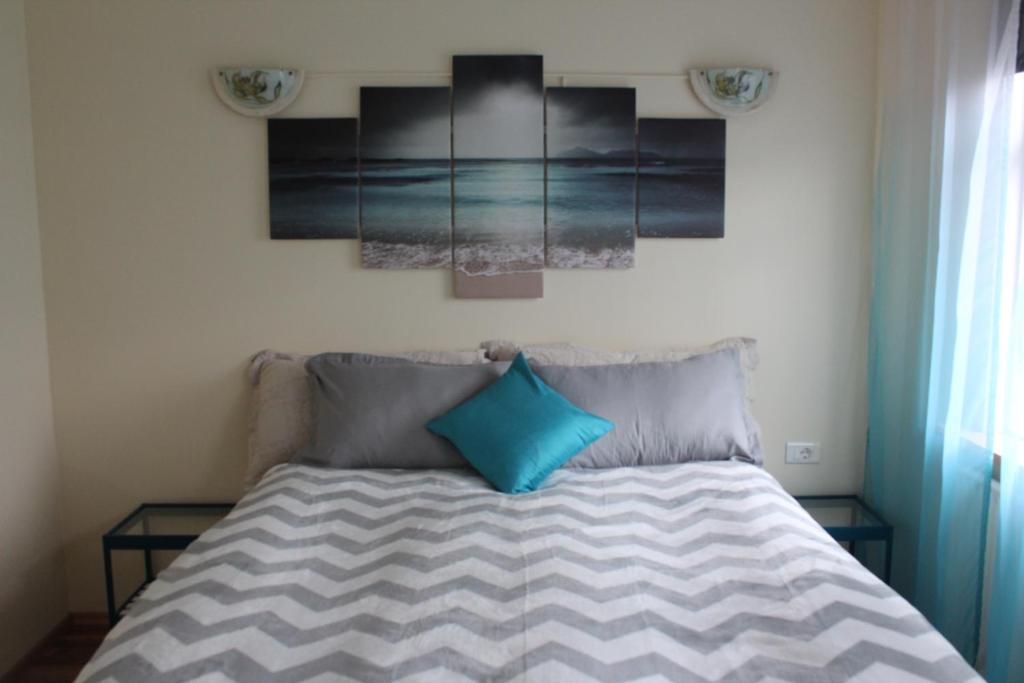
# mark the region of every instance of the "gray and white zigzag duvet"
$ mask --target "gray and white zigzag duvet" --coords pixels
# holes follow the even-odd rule
[[[292,465],[280,466],[156,580],[114,630],[79,679],[83,681],[424,681],[975,681],[973,670],[918,612],[849,556],[762,469],[739,463],[692,463],[667,467],[557,471],[539,492],[515,496],[499,494],[470,472],[443,471],[324,470]]]

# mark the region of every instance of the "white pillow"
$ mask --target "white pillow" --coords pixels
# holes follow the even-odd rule
[[[288,462],[297,451],[309,442],[312,429],[312,397],[304,362],[311,356],[264,350],[254,356],[248,368],[248,376],[254,387],[251,406],[248,443],[248,464],[244,484],[246,491],[254,486],[271,467]],[[489,362],[482,349],[468,351],[419,351],[389,354],[387,358],[396,358],[416,362],[450,365],[469,365]]]

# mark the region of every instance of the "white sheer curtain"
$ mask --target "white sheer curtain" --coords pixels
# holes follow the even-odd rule
[[[997,536],[989,613],[986,675],[992,683],[1024,680],[1024,73],[1015,76],[1011,120],[1010,165],[1005,220],[1000,337],[996,450],[1002,457]]]
[[[1013,408],[1018,384],[1008,383],[1004,395],[997,393],[1020,344],[1005,335],[1011,289],[1005,281],[1007,213],[1012,93],[1017,31],[1017,0],[886,0],[881,6],[880,55],[880,144],[877,174],[870,371],[869,442],[864,494],[895,524],[894,583],[970,661],[977,651],[994,437],[1020,416],[1003,416]],[[1015,495],[1017,483],[1008,487],[1004,471],[1004,487],[1012,493],[1001,501],[1000,529],[989,626],[988,675],[993,683],[1024,681],[1018,654],[1024,633],[1020,628],[1021,540],[1024,496]]]
[[[1024,241],[1021,236],[1024,219],[1024,71],[1014,77],[1010,140],[1009,177],[1006,208],[1002,282],[1003,295],[1000,314],[1000,337],[999,362],[1001,369],[998,385],[997,417],[996,452],[1005,455],[1007,460],[1018,457],[1024,436],[1024,394],[1013,389],[1024,383],[1024,366],[1020,357],[1019,325],[1024,273],[1021,268],[1024,257]]]

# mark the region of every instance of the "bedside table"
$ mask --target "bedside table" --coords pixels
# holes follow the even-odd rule
[[[235,505],[232,503],[143,503],[102,537],[105,572],[108,619],[112,627],[143,589],[153,581],[152,550],[183,550],[202,533],[226,516]],[[112,554],[113,550],[140,550],[144,552],[145,577],[143,582],[119,607],[116,603],[112,568]]]
[[[885,543],[884,580],[888,585],[891,575],[891,568],[893,537],[893,527],[855,495],[830,495],[828,496],[795,496],[798,502],[836,541],[849,543],[849,553],[854,554],[857,541],[881,541]]]

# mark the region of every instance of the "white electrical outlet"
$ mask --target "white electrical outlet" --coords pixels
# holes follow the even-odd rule
[[[820,451],[820,444],[813,442],[787,442],[786,447],[786,464],[817,464],[821,462]]]

